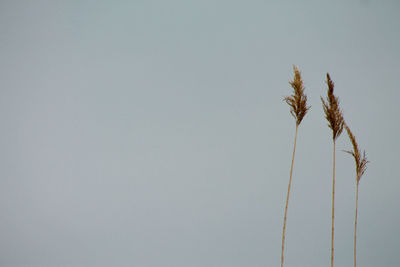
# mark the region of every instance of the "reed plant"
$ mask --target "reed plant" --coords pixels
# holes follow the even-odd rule
[[[348,134],[348,136],[351,142],[353,147],[353,151],[344,151],[347,153],[351,154],[353,157],[355,161],[356,171],[356,202],[355,213],[354,236],[354,267],[358,266],[357,265],[357,223],[358,203],[359,183],[361,178],[364,173],[369,162],[366,157],[365,151],[364,150],[362,157],[355,137],[346,123],[345,122],[344,126]]]
[[[333,172],[332,195],[332,220],[331,243],[331,267],[335,266],[334,265],[334,230],[335,208],[335,162],[336,140],[341,134],[343,130],[344,122],[342,111],[339,107],[339,99],[334,94],[334,84],[330,77],[329,73],[326,74],[327,80],[326,82],[328,87],[326,101],[321,97],[322,104],[323,108],[328,124],[332,131],[333,149]]]
[[[287,215],[289,199],[291,188],[293,169],[295,154],[296,145],[298,130],[299,126],[307,112],[310,108],[307,104],[307,97],[304,92],[304,87],[302,78],[299,69],[295,66],[293,66],[294,72],[294,80],[289,82],[289,83],[293,89],[293,94],[284,98],[284,100],[290,107],[290,113],[295,119],[296,124],[293,151],[290,172],[286,201],[284,216],[283,228],[282,239],[281,262],[281,267],[285,266],[284,265],[284,259],[285,237],[286,227]]]

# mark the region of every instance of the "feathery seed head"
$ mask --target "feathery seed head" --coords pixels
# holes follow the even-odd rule
[[[346,123],[344,123],[344,126],[348,134],[350,140],[353,146],[353,151],[345,151],[345,152],[350,154],[354,157],[356,166],[356,182],[358,183],[360,180],[366,169],[367,163],[369,163],[369,162],[366,157],[365,151],[363,152],[363,156],[361,157],[360,151],[355,137]]]
[[[284,98],[284,100],[290,107],[290,112],[292,115],[296,120],[296,125],[298,126],[299,125],[309,109],[310,109],[310,106],[307,106],[307,97],[304,93],[304,88],[303,81],[301,77],[301,74],[299,70],[296,66],[293,66],[294,72],[294,77],[293,81],[289,81],[289,83],[292,87],[294,91],[293,95],[288,96]]]
[[[327,73],[327,83],[328,87],[326,103],[322,97],[321,98],[322,103],[326,119],[327,119],[329,123],[328,125],[332,130],[333,136],[333,140],[335,140],[339,137],[343,130],[344,121],[341,109],[339,107],[339,99],[334,94],[334,84],[330,77],[329,73]]]

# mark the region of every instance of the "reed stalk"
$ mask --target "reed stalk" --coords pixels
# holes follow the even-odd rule
[[[358,266],[357,265],[357,224],[358,206],[358,198],[359,186],[359,182],[356,182],[356,201],[355,218],[354,235],[354,267]]]
[[[355,213],[354,236],[354,267],[358,266],[357,265],[357,225],[358,205],[359,183],[361,178],[364,173],[366,169],[367,163],[370,163],[369,162],[366,157],[365,150],[362,157],[355,137],[346,123],[344,126],[348,134],[350,140],[353,146],[353,151],[344,151],[347,153],[351,154],[355,160],[356,170],[356,204]]]
[[[327,93],[327,97],[326,101],[321,97],[322,104],[324,111],[326,119],[327,119],[329,128],[331,128],[332,132],[333,146],[333,171],[332,194],[332,219],[331,242],[331,267],[335,266],[334,265],[334,230],[335,208],[335,161],[336,141],[342,132],[343,131],[344,121],[341,109],[339,107],[339,99],[334,94],[334,84],[330,77],[329,73],[326,74],[328,88]]]
[[[288,206],[290,193],[291,187],[292,177],[294,161],[296,144],[298,129],[298,125],[296,125],[296,130],[294,142],[292,158],[291,165],[289,181],[287,194],[286,201],[284,217],[283,229],[282,240],[281,262],[281,267],[283,267],[284,261],[284,251],[285,239],[286,225]]]
[[[331,267],[333,267],[334,263],[334,230],[335,212],[335,159],[336,143],[334,139],[333,144],[333,174],[332,193],[332,211],[331,228],[332,226],[331,233]]]
[[[289,82],[292,87],[294,91],[293,95],[283,98],[290,107],[290,112],[292,116],[296,119],[296,128],[294,142],[292,158],[290,172],[286,202],[284,216],[283,228],[282,239],[281,262],[281,267],[285,266],[284,265],[284,259],[285,239],[286,227],[287,215],[292,179],[294,162],[296,146],[298,131],[299,126],[302,120],[310,108],[307,104],[307,97],[304,93],[304,87],[300,72],[296,66],[293,66],[294,70],[294,80]]]

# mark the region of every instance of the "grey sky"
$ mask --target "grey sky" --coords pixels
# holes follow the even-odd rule
[[[400,181],[398,172],[400,119],[398,111],[400,62],[399,1],[210,1],[3,1],[0,8],[0,266],[85,266],[196,267],[279,266],[284,203],[288,180],[295,122],[282,98],[291,93],[292,64],[298,65],[303,75],[311,108],[300,127],[287,225],[286,266],[328,266],[330,257],[331,170],[332,152],[331,134],[324,117],[319,97],[326,94],[325,73],[331,73],[346,119],[371,162],[360,184],[358,240],[359,266],[399,266],[400,222],[398,191]],[[335,261],[337,266],[351,266],[352,258],[355,185],[353,158],[340,151],[351,147],[344,133],[337,142],[337,163]]]

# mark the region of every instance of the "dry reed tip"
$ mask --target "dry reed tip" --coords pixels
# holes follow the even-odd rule
[[[366,169],[367,165],[369,162],[366,157],[365,151],[364,150],[363,155],[361,158],[360,150],[356,141],[355,137],[346,123],[344,123],[344,126],[348,134],[350,140],[353,146],[353,151],[343,151],[350,154],[354,157],[356,166],[356,182],[358,183],[360,180]]]
[[[336,140],[338,136],[339,137],[343,130],[344,121],[341,109],[339,107],[339,99],[334,94],[334,84],[330,77],[329,73],[327,73],[327,84],[328,86],[326,103],[322,97],[321,98],[321,99],[324,111],[326,118],[327,119],[329,124],[328,125],[332,130],[333,136],[333,140]]]
[[[299,125],[309,109],[310,109],[310,106],[307,106],[307,97],[304,93],[304,88],[303,81],[301,77],[301,74],[299,70],[296,66],[293,66],[294,72],[294,77],[293,81],[289,81],[289,83],[292,87],[294,91],[293,95],[288,96],[284,98],[284,100],[290,107],[290,112],[292,115],[296,120],[296,125],[298,126]]]

